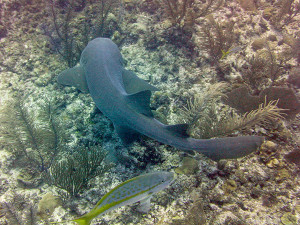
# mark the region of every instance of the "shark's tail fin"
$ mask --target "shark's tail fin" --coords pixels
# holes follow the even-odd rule
[[[258,136],[241,136],[239,137],[232,137],[212,139],[206,140],[202,140],[189,138],[189,141],[194,150],[199,152],[214,160],[225,159],[232,159],[242,157],[247,155],[253,152],[259,148],[263,142],[265,138]]]

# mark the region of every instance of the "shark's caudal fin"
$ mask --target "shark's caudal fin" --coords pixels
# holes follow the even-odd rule
[[[264,140],[264,138],[259,136],[241,136],[239,137],[231,137],[211,139],[204,140],[198,139],[189,138],[189,141],[191,149],[199,152],[214,160],[227,159],[233,159],[242,157],[247,155],[255,151],[260,147]]]
[[[134,94],[143,91],[147,90],[152,91],[158,91],[159,89],[155,87],[143,80],[138,77],[134,72],[130,71],[124,69],[122,73],[123,82],[125,89],[128,94]]]
[[[86,80],[84,71],[82,67],[80,66],[75,66],[75,67],[68,69],[65,70],[58,75],[57,79],[58,83],[62,84],[63,85],[73,86],[77,88],[81,91],[85,93],[87,93],[89,92]]]

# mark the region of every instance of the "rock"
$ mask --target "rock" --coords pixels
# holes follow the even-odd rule
[[[237,183],[233,180],[227,180],[224,184],[222,188],[223,189],[225,193],[229,193],[234,192],[237,188]]]
[[[286,169],[280,169],[277,174],[276,176],[276,180],[279,182],[281,182],[290,178],[291,176],[288,170]]]
[[[198,165],[198,161],[191,157],[184,157],[181,166],[176,168],[175,171],[176,173],[181,174],[190,175],[196,173],[199,168]]]
[[[284,43],[290,46],[295,46],[296,40],[293,36],[289,35],[284,35],[283,38],[283,43]]]
[[[286,155],[285,154],[285,158],[288,162],[292,163],[295,163],[299,168],[300,166],[300,151],[299,149],[295,149],[295,150],[291,152]]]
[[[267,167],[271,168],[278,167],[282,164],[281,163],[278,159],[274,158],[272,158],[268,163],[267,161],[267,165],[266,163]]]
[[[253,50],[256,51],[261,49],[264,48],[266,41],[264,38],[258,38],[260,39],[255,39],[252,43],[251,45]]]
[[[252,11],[256,10],[255,0],[239,0],[239,2],[242,8],[247,11]]]
[[[290,212],[283,214],[283,217],[282,215],[281,220],[282,224],[287,225],[296,225],[297,223],[297,219],[295,215],[294,215]]]
[[[277,144],[271,141],[267,141],[263,143],[261,147],[261,151],[271,151],[273,152],[277,146]]]
[[[29,189],[36,188],[42,184],[43,183],[43,179],[39,178],[34,179],[30,180],[17,179],[18,186],[25,189],[25,188]]]
[[[7,35],[7,30],[5,26],[1,24],[0,25],[0,39],[6,37]]]
[[[292,69],[291,69],[288,79],[288,83],[290,83],[292,85],[297,86],[295,87],[300,88],[300,67],[296,67]]]
[[[268,20],[271,18],[275,10],[273,7],[267,7],[269,8],[265,8],[263,12],[263,17]]]
[[[48,193],[43,196],[43,198],[39,201],[38,206],[38,208],[37,215],[43,219],[46,219],[50,217],[56,208],[62,204],[62,202],[60,198],[56,196],[55,197],[52,193]]]
[[[272,34],[268,36],[268,40],[273,41],[271,42],[277,41],[277,36],[273,34]]]

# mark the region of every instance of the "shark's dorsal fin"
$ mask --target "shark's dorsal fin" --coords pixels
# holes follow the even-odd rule
[[[128,94],[132,94],[143,91],[147,90],[154,91],[158,91],[159,89],[151,85],[144,80],[139,78],[134,72],[127,70],[124,69],[122,74],[124,86],[126,91]]]
[[[151,91],[149,90],[144,90],[146,91],[141,91],[137,93],[128,95],[126,97],[129,105],[137,111],[137,112],[149,117],[153,117],[153,114],[150,108],[150,103]]]
[[[189,137],[188,132],[187,133],[189,126],[188,124],[177,124],[175,125],[167,125],[166,128],[167,130],[171,131],[174,135],[179,136],[185,138]]]
[[[84,71],[82,67],[80,66],[75,66],[75,67],[68,69],[65,70],[58,75],[57,79],[58,83],[65,85],[73,86],[77,88],[81,91],[87,93],[89,92],[86,80]]]
[[[139,133],[132,129],[126,126],[121,126],[114,124],[115,130],[122,141],[122,142],[124,145],[128,145],[135,141],[140,137],[140,133]]]

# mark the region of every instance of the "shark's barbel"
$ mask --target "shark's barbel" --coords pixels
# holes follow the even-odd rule
[[[85,92],[89,92],[96,105],[113,123],[116,131],[124,144],[128,144],[135,140],[138,134],[142,134],[166,144],[170,145],[183,150],[195,150],[215,160],[226,158],[238,158],[246,155],[256,150],[263,143],[263,138],[258,136],[247,136],[210,139],[205,140],[190,138],[187,133],[188,124],[165,125],[154,118],[150,108],[150,103],[151,91],[156,91],[158,89],[139,78],[132,72],[124,69],[122,56],[117,46],[110,39],[104,38],[96,38],[88,43],[81,55],[80,66],[75,67],[64,71],[58,76],[58,82],[65,85],[72,85]]]

